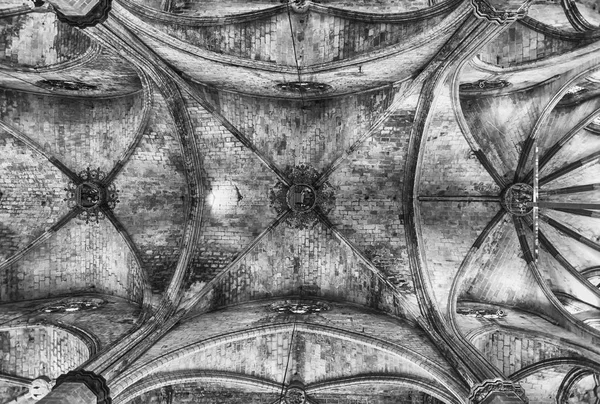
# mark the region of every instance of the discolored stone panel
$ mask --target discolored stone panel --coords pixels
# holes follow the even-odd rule
[[[89,350],[83,341],[71,334],[58,328],[48,327],[26,327],[28,328],[5,329],[0,332],[0,354],[2,359],[0,363],[0,372],[10,375],[33,379],[40,376],[46,376],[53,380],[63,373],[76,368],[89,358]]]
[[[90,39],[80,31],[76,29],[58,21],[54,13],[31,13],[12,17],[0,19],[0,65],[15,68],[29,68],[50,66],[76,59],[84,54],[91,44]]]

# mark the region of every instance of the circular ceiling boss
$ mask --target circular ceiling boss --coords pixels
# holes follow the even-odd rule
[[[270,205],[279,214],[289,210],[291,212],[286,219],[286,223],[291,227],[301,229],[310,228],[317,222],[318,218],[315,210],[317,209],[322,213],[326,214],[332,210],[335,204],[335,199],[333,187],[327,182],[319,185],[317,184],[320,174],[314,167],[305,164],[292,167],[288,167],[285,171],[286,176],[292,184],[289,186],[279,181],[271,190],[269,195]]]

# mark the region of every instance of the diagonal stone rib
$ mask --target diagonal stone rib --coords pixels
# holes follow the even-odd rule
[[[588,156],[578,160],[561,168],[539,180],[539,185],[542,186],[577,169],[583,166],[588,163],[600,158],[600,150]]]
[[[72,219],[76,217],[81,211],[80,207],[75,207],[66,214],[57,222],[51,227],[30,243],[24,248],[9,258],[0,265],[0,271],[1,271],[10,266],[16,262],[23,257],[26,253],[30,251],[40,244],[44,242],[50,238],[63,227]]]
[[[543,214],[540,214],[540,218],[553,227],[559,231],[563,233],[585,245],[600,252],[600,244],[586,237],[574,230]]]
[[[387,286],[394,291],[394,295],[399,299],[404,310],[413,319],[417,319],[419,316],[417,308],[405,298],[402,294],[398,292],[396,287],[381,270],[376,267],[356,246],[341,233],[317,207],[314,211],[319,219],[326,227],[330,229],[335,236],[352,251],[367,268],[372,272]]]
[[[541,156],[539,163],[539,170],[542,170],[557,153],[580,131],[594,120],[600,112],[600,109],[597,109],[591,113],[582,121],[574,127],[567,133],[557,142],[545,152],[543,156]],[[532,181],[533,175],[533,170],[529,171],[522,181],[528,183]]]
[[[144,105],[140,124],[136,131],[133,142],[127,148],[103,181],[104,184],[108,184],[113,181],[136,150],[141,141],[149,122],[153,104],[153,98],[150,89],[150,78],[140,70],[140,76],[142,83],[144,94],[143,96],[144,100]]]
[[[55,166],[68,177],[76,184],[80,184],[81,180],[78,176],[55,157],[43,150],[43,148],[23,133],[22,132],[1,120],[0,121],[0,129],[3,129],[11,135],[23,143],[32,150],[46,158],[49,162]]]
[[[540,191],[540,194],[547,195],[571,194],[588,192],[600,189],[600,183],[595,183],[593,184],[589,184],[577,186],[567,187],[562,188],[543,191],[544,190]]]
[[[116,217],[111,209],[102,208],[102,210],[105,215],[118,232],[129,249],[141,273],[144,288],[143,293],[143,299],[144,307],[148,307],[150,303],[151,297],[150,285],[146,270],[145,269],[142,262],[141,255],[138,249],[130,235],[117,217]]]
[[[284,221],[291,212],[291,210],[289,209],[282,213],[249,244],[220,272],[209,282],[201,290],[195,297],[184,303],[181,306],[182,311],[186,312],[192,308],[203,298],[208,295],[214,286],[238,264],[243,259],[248,255],[265,236],[271,232]]]

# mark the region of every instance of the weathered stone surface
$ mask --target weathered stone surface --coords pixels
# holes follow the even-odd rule
[[[49,327],[34,326],[19,328],[0,330],[0,350],[2,357],[0,364],[0,371],[10,375],[33,379],[40,376],[46,376],[51,379],[55,379],[61,374],[73,369],[89,358],[89,350],[81,339],[61,329]]]

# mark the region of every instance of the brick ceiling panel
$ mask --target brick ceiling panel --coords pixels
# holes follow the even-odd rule
[[[521,247],[511,218],[506,217],[489,235],[475,254],[470,272],[465,279],[459,299],[477,301],[502,305],[547,311],[551,306],[543,294],[541,289],[522,256]]]
[[[503,67],[518,66],[571,51],[589,42],[588,41],[564,40],[541,31],[535,30],[529,26],[517,21],[509,28],[501,33],[497,37],[482,48],[478,56],[483,62]]]
[[[243,248],[251,243],[277,216],[277,212],[270,207],[269,192],[278,184],[278,178],[252,151],[247,148],[202,108],[192,107],[190,112],[195,128],[204,171],[205,201],[200,240],[193,262],[193,272],[190,282],[209,280],[229,263]]]
[[[0,264],[13,255],[17,253],[66,214],[68,210],[67,204],[63,200],[66,196],[64,189],[69,182],[68,178],[47,160],[7,133],[0,131],[0,153],[3,157],[0,161],[0,229]]]
[[[500,209],[500,205],[496,203],[464,202],[420,202],[420,217],[422,237],[424,241],[426,266],[424,267],[433,287],[433,293],[440,307],[445,308],[448,302],[448,298],[452,284],[461,264],[478,236],[488,224]]]
[[[226,92],[220,92],[218,100],[220,110],[231,123],[240,130],[265,154],[280,168],[302,164],[309,164],[320,171],[327,167],[365,133],[369,128],[386,110],[392,101],[395,94],[393,89],[387,88],[357,95],[321,100],[311,100],[299,101],[245,96]]]
[[[185,199],[189,198],[183,160],[175,133],[175,127],[169,114],[163,97],[155,92],[154,103],[147,127],[138,146],[114,182],[119,192],[119,201],[114,210],[116,217],[123,225],[137,247],[144,269],[147,273],[152,291],[159,293],[167,288],[175,266],[179,258],[185,222]]]
[[[424,147],[423,164],[419,175],[418,194],[427,196],[442,195],[456,196],[461,195],[465,196],[488,195],[498,195],[501,191],[472,151],[459,126],[452,105],[449,86],[445,86],[439,95],[428,127]]]
[[[510,333],[502,331],[497,331],[483,334],[472,341],[474,346],[493,364],[507,377],[520,370],[544,360],[556,358],[577,357],[578,353],[561,347],[561,346],[541,338],[537,338],[533,335],[517,333]]]
[[[116,295],[140,303],[143,285],[141,274],[127,246],[120,235],[108,220],[86,224],[82,220],[75,218],[57,232],[54,236],[30,250],[18,261],[10,266],[3,268],[0,278],[4,280],[0,287],[0,302],[45,298],[77,292],[95,292]]]
[[[70,61],[81,57],[91,45],[90,39],[82,32],[68,25],[58,21],[55,13],[36,13],[24,14],[12,17],[0,19],[0,66],[0,70],[9,67],[25,68],[46,67]]]
[[[392,354],[367,345],[318,333],[296,331],[292,340],[292,331],[287,331],[261,335],[205,349],[166,363],[159,369],[163,371],[189,370],[193,369],[226,371],[255,376],[281,384],[287,367],[289,376],[296,374],[307,384],[330,379],[368,374],[384,373],[392,375],[410,375],[430,380],[431,376],[419,366]],[[292,352],[288,353],[292,345]]]
[[[371,309],[328,300],[318,300],[309,296],[299,297],[285,296],[278,299],[274,297],[271,299],[230,306],[206,313],[191,312],[191,316],[180,323],[177,328],[143,356],[140,363],[144,365],[159,357],[199,341],[206,340],[222,335],[253,329],[268,324],[285,324],[295,320],[299,323],[325,326],[388,341],[417,353],[435,362],[449,373],[453,372],[442,355],[426,336],[425,332],[393,317],[382,314],[377,314]],[[293,302],[312,304],[319,302],[325,304],[327,309],[323,311],[299,315],[292,314],[273,308]]]
[[[257,20],[213,26],[194,27],[164,23],[153,23],[154,26],[170,35],[194,46],[214,52],[241,58],[274,63],[279,65],[307,67],[345,60],[393,46],[399,48],[406,47],[417,34],[426,31],[431,31],[445,18],[442,13],[415,21],[395,22],[370,22],[343,18],[320,11],[310,11],[306,14],[288,13],[283,9],[280,13]]]
[[[361,263],[351,249],[340,243],[328,228],[319,223],[310,229],[302,230],[291,228],[283,223],[260,242],[216,287],[214,305],[220,306],[268,297],[286,296],[293,295],[322,297],[376,307],[383,298],[377,278]]]
[[[78,337],[59,328],[38,326],[11,328],[0,329],[0,355],[3,359],[0,363],[0,373],[33,379],[43,375],[53,380],[62,374],[79,366],[89,358],[90,353],[85,343]],[[12,347],[18,347],[17,351]]]
[[[128,24],[136,24],[136,33],[143,42],[168,63],[194,81],[221,89],[271,96],[282,96],[282,92],[275,86],[282,83],[298,81],[298,72],[295,66],[288,66],[254,60],[212,52],[171,36],[130,14],[127,14]],[[431,59],[450,37],[453,18],[449,16],[433,28],[416,34],[412,44],[391,49],[377,58],[371,58],[367,55],[361,56],[349,65],[342,63],[314,68],[305,69],[300,74],[311,81],[329,84],[332,88],[330,95],[346,94],[386,86],[406,80],[419,72]],[[288,48],[289,55],[294,52]],[[293,98],[300,98],[297,93]]]
[[[460,100],[463,112],[470,130],[472,134],[486,154],[492,156],[497,155],[501,161],[502,167],[495,167],[501,176],[511,181],[517,166],[523,145],[526,139],[530,134],[545,104],[553,94],[554,86],[550,85],[538,86],[529,90],[498,96],[489,96],[476,99],[462,95]]]
[[[70,169],[77,173],[89,167],[100,168],[103,172],[108,173],[132,141],[136,131],[141,122],[143,103],[142,91],[132,95],[113,99],[69,98],[32,94],[5,90],[0,93],[1,108],[0,119],[18,129],[41,146],[44,151],[54,156]]]

